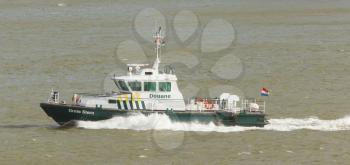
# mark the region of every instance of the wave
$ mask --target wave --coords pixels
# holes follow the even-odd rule
[[[287,131],[299,130],[304,129],[322,131],[335,131],[350,130],[350,116],[345,116],[345,117],[333,120],[323,120],[316,117],[311,117],[300,119],[295,118],[291,118],[269,119],[269,124],[262,128],[260,127],[227,126],[218,126],[213,123],[206,124],[195,122],[187,123],[177,122],[171,121],[167,115],[163,114],[152,114],[148,116],[141,114],[125,117],[115,117],[107,120],[101,121],[77,121],[77,128],[94,129],[119,129],[142,130],[162,130],[183,131],[206,132],[237,132],[253,130]]]

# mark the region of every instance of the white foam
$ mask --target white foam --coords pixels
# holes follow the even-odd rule
[[[64,3],[58,3],[57,6],[61,7],[65,7],[68,6]]]
[[[187,123],[183,123],[171,121],[167,115],[161,114],[152,114],[148,116],[141,114],[131,116],[127,117],[115,117],[108,120],[92,122],[93,121],[78,121],[78,128],[95,129],[120,129],[143,130],[163,130],[184,131],[207,132],[237,132],[251,130],[261,130],[284,131],[290,131],[304,129],[323,131],[333,131],[350,130],[350,116],[345,117],[333,120],[322,120],[315,117],[311,117],[302,119],[290,118],[273,119],[269,119],[270,124],[269,124],[262,128],[256,127],[228,126],[218,126],[213,123],[205,124],[200,123],[196,122]]]
[[[264,129],[268,130],[283,131],[288,131],[304,129],[323,131],[333,131],[350,130],[350,116],[345,116],[345,117],[333,120],[322,120],[317,117],[312,117],[301,119],[290,118],[278,119],[270,119],[269,121],[271,124],[265,126]]]

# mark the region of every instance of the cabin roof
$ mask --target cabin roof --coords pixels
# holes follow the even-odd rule
[[[137,80],[142,81],[176,81],[177,79],[176,75],[170,74],[166,74],[162,73],[164,74],[150,75],[138,75],[136,74],[124,76],[116,76],[111,79],[116,80],[120,80],[133,81]]]

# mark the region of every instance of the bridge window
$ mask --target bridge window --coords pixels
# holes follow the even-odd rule
[[[156,82],[144,82],[144,91],[156,91]]]
[[[129,91],[129,90],[126,83],[124,81],[120,80],[119,79],[118,83],[121,89],[125,91]]]
[[[159,82],[159,91],[164,91],[168,92],[171,91],[171,82]]]
[[[141,83],[142,82],[136,81],[130,81],[129,83],[128,81],[129,87],[130,87],[132,91],[141,91],[141,86],[142,88]]]

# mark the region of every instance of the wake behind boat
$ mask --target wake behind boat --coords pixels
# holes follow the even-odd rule
[[[115,116],[128,116],[141,113],[145,115],[149,115],[155,113],[166,114],[172,121],[181,122],[193,122],[208,123],[213,122],[216,124],[250,126],[257,126],[262,127],[268,123],[266,119],[265,110],[265,102],[261,100],[242,98],[236,95],[228,93],[222,93],[218,98],[208,98],[194,97],[186,103],[181,92],[178,87],[177,80],[174,69],[170,66],[165,66],[163,72],[159,70],[160,61],[159,56],[161,47],[164,43],[160,27],[154,36],[156,47],[156,59],[152,67],[148,67],[148,64],[128,64],[128,73],[124,76],[113,76],[112,79],[119,90],[118,92],[113,92],[100,95],[96,94],[77,93],[72,96],[72,103],[68,104],[59,100],[59,91],[52,91],[48,102],[39,104],[49,117],[53,118],[59,125],[64,125],[73,121],[96,121],[109,119]]]

